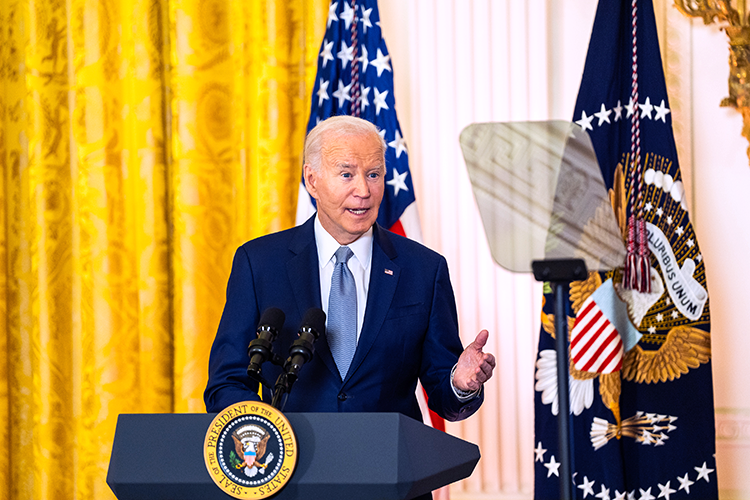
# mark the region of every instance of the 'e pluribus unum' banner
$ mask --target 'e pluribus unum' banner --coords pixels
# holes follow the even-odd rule
[[[692,277],[696,266],[694,260],[687,258],[680,269],[669,241],[664,233],[656,225],[647,222],[649,248],[661,267],[667,290],[675,305],[684,316],[692,321],[698,320],[701,316],[708,297],[707,291]]]

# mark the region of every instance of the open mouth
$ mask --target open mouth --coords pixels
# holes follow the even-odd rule
[[[365,214],[368,210],[369,209],[347,209],[349,212],[355,215],[361,215]]]

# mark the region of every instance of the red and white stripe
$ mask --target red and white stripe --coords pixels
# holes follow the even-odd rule
[[[624,349],[619,332],[604,314],[591,296],[585,301],[577,316],[571,334],[570,355],[577,370],[595,373],[612,373],[621,370]]]

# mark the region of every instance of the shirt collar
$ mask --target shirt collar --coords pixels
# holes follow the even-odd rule
[[[314,231],[319,260],[319,264],[322,269],[333,257],[335,253],[341,245],[324,229],[317,215],[314,222]],[[364,269],[368,268],[370,264],[372,254],[373,228],[371,227],[368,231],[361,236],[355,241],[347,246],[351,249],[354,255]]]

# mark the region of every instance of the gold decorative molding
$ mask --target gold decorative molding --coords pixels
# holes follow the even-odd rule
[[[729,38],[729,63],[730,67],[728,83],[729,95],[721,101],[721,106],[732,107],[738,110],[743,118],[742,136],[750,141],[750,82],[748,78],[750,74],[750,28],[748,21],[746,0],[674,0],[675,7],[683,14],[690,17],[699,17],[703,19],[704,24],[717,23]],[[750,146],[747,151],[750,160]]]

